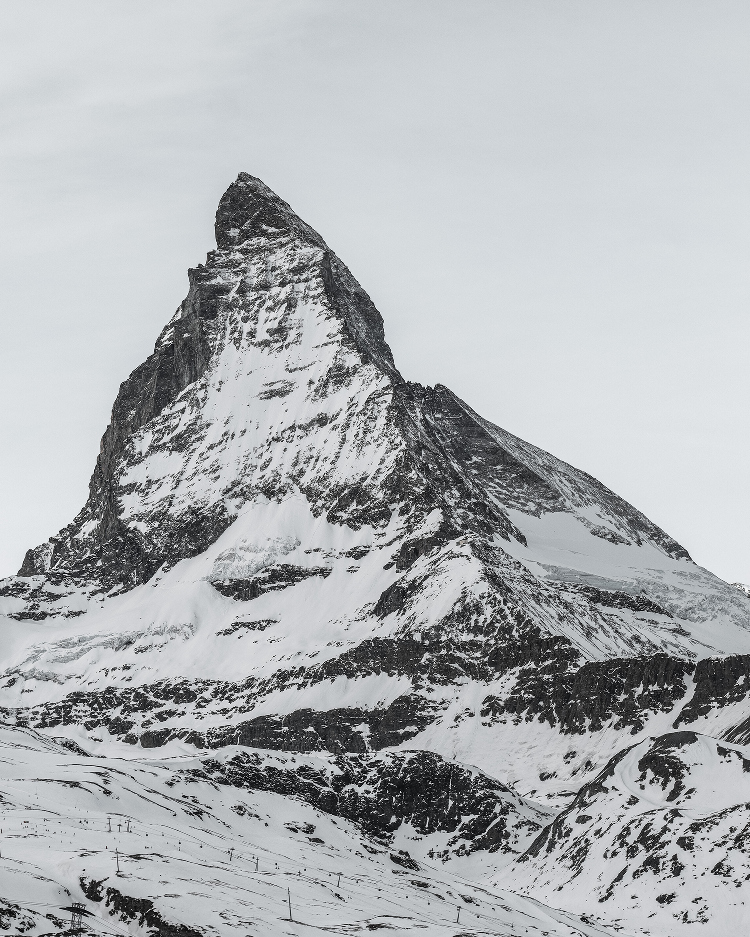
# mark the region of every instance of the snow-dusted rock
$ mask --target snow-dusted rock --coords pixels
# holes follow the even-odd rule
[[[595,913],[610,924],[624,919],[647,927],[650,919],[657,933],[677,935],[685,924],[700,924],[700,934],[740,933],[750,922],[750,751],[685,730],[644,741],[617,754],[597,777],[582,787],[572,804],[539,835],[509,876],[528,894],[556,895],[560,905],[569,909],[598,909]]]
[[[197,680],[250,716],[269,713],[269,694],[306,688],[276,711],[302,709],[383,708],[394,697],[370,698],[369,691],[312,693],[312,685],[385,673],[400,679],[416,731],[446,701],[435,697],[427,707],[424,688],[469,679],[489,683],[521,667],[505,711],[523,710],[530,691],[524,668],[548,658],[557,670],[607,658],[668,654],[689,660],[718,653],[750,651],[750,599],[695,565],[670,537],[594,479],[485,421],[444,387],[426,388],[405,382],[394,366],[379,313],[344,265],[290,207],[252,176],[241,174],[221,200],[216,221],[217,250],[190,274],[190,292],[156,342],[154,354],[122,384],[83,509],[69,526],[27,555],[20,576],[0,583],[0,607],[13,638],[0,702],[8,708],[58,707],[74,689],[110,709],[129,689]],[[180,729],[200,728],[185,710]]]

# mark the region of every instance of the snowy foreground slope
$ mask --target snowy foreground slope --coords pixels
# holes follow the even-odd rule
[[[619,849],[641,849],[628,832],[640,810],[597,779],[670,738],[720,738],[722,751],[740,752],[750,737],[750,595],[694,564],[683,547],[598,481],[484,420],[446,388],[409,384],[395,366],[377,309],[338,257],[284,202],[253,176],[241,174],[221,199],[216,220],[217,249],[189,275],[189,294],[158,337],[154,352],[120,387],[82,511],[65,529],[27,554],[19,574],[0,581],[0,711],[9,766],[36,765],[28,776],[103,771],[133,787],[145,778],[191,777],[197,796],[241,854],[255,855],[266,840],[246,836],[227,792],[236,782],[272,820],[274,848],[301,862],[324,846],[278,825],[281,814],[336,832],[336,855],[395,886],[400,848],[419,858],[420,876],[519,891],[518,914],[539,914],[539,928],[588,926],[533,904],[533,900],[626,932],[677,933],[694,920],[664,886],[661,859],[619,879]],[[675,748],[659,769],[667,787],[692,768],[698,792],[709,775],[722,811],[738,791],[737,764],[709,741]],[[179,895],[180,922],[208,934],[212,927],[150,858],[119,894],[150,898],[166,922],[177,910],[164,896]],[[711,872],[701,858],[742,849],[717,820],[695,837],[695,860],[668,860],[676,896]],[[730,888],[705,888],[693,918],[703,934],[744,919],[745,880],[737,871]],[[102,914],[105,906],[81,891],[79,867],[39,840],[38,872]],[[245,914],[227,893],[184,870],[174,874],[230,914]],[[521,933],[527,925],[512,916],[459,924],[466,932]],[[580,798],[593,798],[609,825],[582,842]],[[319,927],[368,928],[367,903],[347,925],[326,906]],[[89,808],[104,823],[106,808],[144,824],[152,819],[107,800]],[[14,829],[45,786],[34,780],[26,801],[11,799]],[[7,854],[20,863],[34,840],[26,837]],[[235,867],[210,874],[231,892]],[[74,741],[89,759],[59,748],[54,739]],[[257,933],[275,933],[279,918],[263,917]]]
[[[575,917],[498,888],[476,884],[447,870],[426,855],[429,842],[440,845],[444,835],[420,837],[409,827],[389,849],[347,820],[337,819],[300,800],[255,788],[241,776],[215,784],[219,772],[245,753],[229,747],[209,769],[194,755],[125,761],[117,758],[91,758],[70,752],[29,731],[0,729],[0,772],[3,843],[0,865],[0,930],[33,935],[64,933],[71,916],[63,910],[79,899],[90,913],[86,923],[97,934],[153,933],[183,937],[216,934],[298,935],[324,931],[343,934],[384,930],[408,934],[454,935],[458,932],[599,937],[604,931]],[[291,760],[316,769],[316,757],[291,756]]]

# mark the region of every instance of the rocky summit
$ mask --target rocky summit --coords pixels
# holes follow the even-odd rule
[[[195,935],[302,934],[309,926],[341,934],[384,928],[432,934],[728,934],[750,927],[747,785],[750,733],[750,594],[697,566],[679,543],[596,479],[488,422],[444,386],[424,387],[402,378],[385,338],[382,316],[346,266],[310,226],[258,179],[242,172],[219,201],[214,250],[189,275],[189,293],[157,337],[153,354],[120,385],[81,512],[47,542],[29,550],[17,575],[0,580],[0,714],[1,776],[0,925],[31,934],[64,933],[75,901],[101,932]]]

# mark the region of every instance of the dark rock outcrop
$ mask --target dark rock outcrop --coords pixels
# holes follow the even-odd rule
[[[255,754],[242,753],[225,762],[209,759],[203,762],[205,774],[193,772],[189,777],[256,790],[270,791],[299,798],[325,812],[352,821],[367,835],[387,843],[404,822],[422,836],[441,831],[451,834],[449,851],[461,853],[482,849],[515,852],[540,826],[540,817],[533,814],[517,795],[500,783],[466,767],[449,762],[430,752],[394,752],[378,757],[338,756],[332,764],[333,770],[315,769],[306,764],[280,767]]]
[[[694,679],[695,688],[691,699],[680,714],[675,725],[687,724],[719,707],[743,701],[750,692],[750,655],[732,655],[722,659],[710,658],[699,661],[695,668]]]
[[[256,575],[246,579],[216,580],[212,581],[213,587],[222,594],[228,597],[244,601],[248,601],[257,598],[265,592],[283,589],[312,577],[327,577],[331,571],[328,567],[299,567],[286,564],[277,564],[266,568]]]
[[[527,720],[537,719],[560,727],[562,732],[583,734],[588,731],[598,731],[608,722],[617,730],[629,729],[634,734],[642,729],[649,714],[669,711],[687,695],[686,678],[692,674],[696,665],[692,662],[671,658],[666,655],[585,663],[573,669],[563,655],[557,654],[531,666],[523,666],[511,694],[501,700],[491,696],[484,699],[482,717],[497,718],[503,714],[520,716]]]
[[[105,905],[110,915],[118,915],[121,921],[132,922],[139,927],[149,927],[151,937],[204,937],[204,933],[188,925],[171,923],[163,919],[152,900],[145,898],[136,898],[126,895],[113,886],[103,887],[105,880],[99,881],[82,877],[79,882],[84,895],[92,901],[100,902],[105,899]]]

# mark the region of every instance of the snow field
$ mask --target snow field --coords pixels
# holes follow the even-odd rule
[[[105,902],[86,899],[79,880],[98,881],[132,898],[150,898],[165,921],[216,934],[269,935],[307,934],[315,930],[346,934],[383,928],[406,934],[493,934],[517,937],[595,935],[605,932],[509,892],[490,891],[452,873],[456,863],[441,867],[419,859],[419,870],[400,866],[390,859],[392,848],[364,839],[350,823],[321,813],[293,798],[214,785],[189,777],[200,765],[197,759],[186,757],[131,761],[73,755],[40,734],[25,729],[0,729],[0,897],[22,909],[34,926],[26,926],[27,934],[61,933],[69,917],[61,909],[81,900],[93,916],[87,919],[93,934],[145,934],[136,921],[110,915]],[[53,917],[62,923],[58,931],[49,930]],[[288,921],[290,897],[293,921]]]

